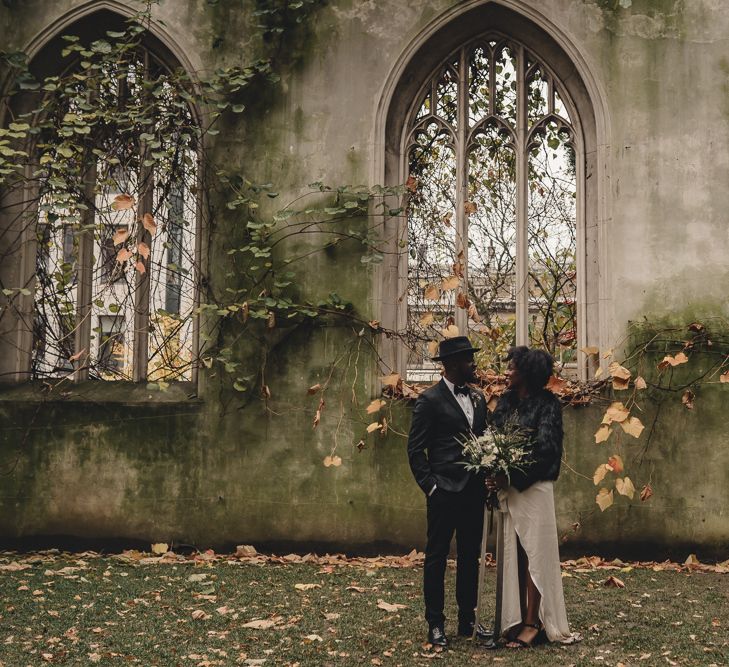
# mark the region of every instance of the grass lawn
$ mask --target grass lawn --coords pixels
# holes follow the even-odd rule
[[[584,642],[570,647],[542,647],[529,651],[484,651],[470,641],[453,639],[451,650],[437,655],[423,648],[426,627],[422,619],[421,568],[376,567],[377,563],[341,566],[308,563],[284,564],[214,561],[148,564],[86,554],[0,555],[0,666],[11,667],[51,664],[82,665],[86,664],[184,666],[235,665],[463,665],[486,664],[515,665],[729,665],[729,576],[717,573],[636,569],[610,570],[574,567],[566,569],[565,591],[571,628],[584,634]],[[455,619],[454,570],[449,567],[447,615]],[[613,574],[626,583],[624,588],[604,587],[603,581]],[[495,570],[488,569],[488,600],[492,600]]]

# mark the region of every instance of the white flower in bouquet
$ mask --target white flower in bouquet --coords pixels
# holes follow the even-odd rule
[[[528,432],[520,426],[516,420],[511,420],[498,430],[490,428],[481,436],[470,435],[463,444],[463,453],[466,460],[463,464],[471,471],[482,472],[491,475],[502,473],[509,475],[510,471],[521,469],[528,463],[526,446],[528,441]]]

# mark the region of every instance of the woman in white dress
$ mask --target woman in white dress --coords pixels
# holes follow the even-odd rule
[[[509,648],[530,648],[545,637],[551,642],[574,643],[580,636],[570,632],[564,600],[558,545],[553,493],[553,483],[558,477],[561,463],[563,434],[561,405],[557,397],[545,387],[552,373],[554,361],[547,352],[520,346],[511,349],[507,357],[509,363],[507,391],[501,397],[493,415],[493,422],[496,428],[514,420],[529,434],[529,461],[524,469],[512,472],[509,478],[502,475],[487,480],[487,487],[498,492],[504,522],[504,553],[502,610],[501,627]]]

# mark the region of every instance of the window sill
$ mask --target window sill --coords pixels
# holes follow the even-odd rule
[[[147,404],[184,404],[191,407],[202,405],[203,401],[198,397],[195,382],[171,382],[166,390],[149,389],[146,384],[121,381],[107,382],[90,380],[79,384],[64,383],[52,389],[48,387],[52,382],[30,382],[14,385],[0,385],[0,402],[62,403],[117,404],[125,404],[137,406]]]

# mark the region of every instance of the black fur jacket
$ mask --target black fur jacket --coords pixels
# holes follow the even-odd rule
[[[528,447],[530,462],[524,469],[512,472],[510,476],[510,484],[521,492],[536,482],[544,480],[557,480],[560,471],[563,443],[562,407],[558,398],[549,390],[543,389],[536,394],[520,400],[515,391],[506,391],[501,397],[494,412],[491,416],[491,423],[498,428],[504,425],[516,413],[519,425],[530,432],[530,446]]]

